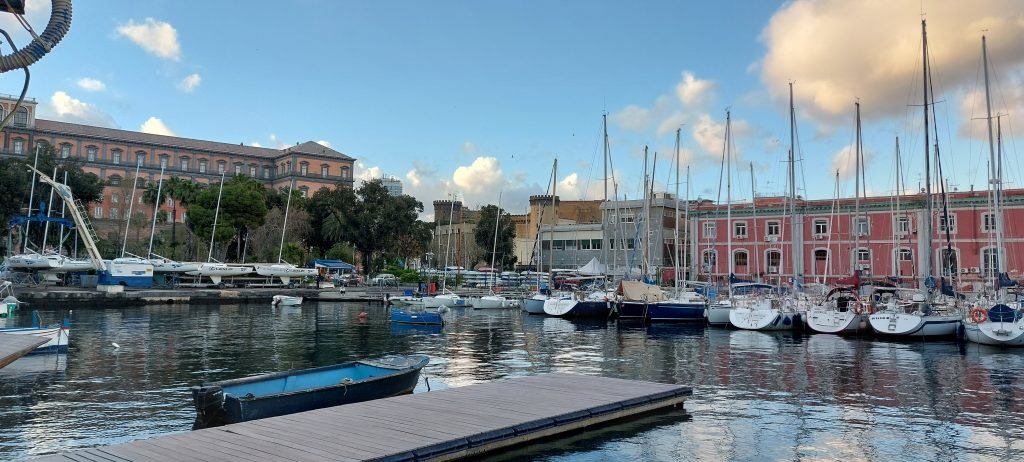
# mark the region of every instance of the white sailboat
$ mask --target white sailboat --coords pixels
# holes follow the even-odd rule
[[[528,298],[524,299],[521,303],[522,309],[529,314],[545,314],[544,306],[552,294],[553,273],[550,271],[553,267],[553,252],[549,251],[549,272],[546,273],[541,271],[542,267],[543,247],[540,242],[542,225],[545,211],[543,207],[538,217],[537,232],[534,243],[536,251],[537,270],[535,273],[537,284],[537,291]],[[550,178],[551,193],[551,214],[555,213],[554,203],[557,180],[557,157],[553,162],[552,174]],[[549,242],[553,237],[553,232],[549,234]],[[546,281],[548,288],[544,289],[545,282],[541,281]],[[557,222],[556,216],[553,222]]]
[[[790,82],[790,143],[788,168],[789,198],[789,213],[793,267],[793,288],[788,293],[780,290],[772,292],[763,297],[733,297],[729,321],[735,327],[748,330],[791,330],[803,328],[803,316],[807,311],[809,303],[800,291],[803,269],[801,224],[797,216],[796,206],[797,192],[795,169],[795,110],[793,102],[793,88]],[[730,269],[732,266],[732,256],[730,251]]]
[[[313,268],[307,268],[299,267],[293,264],[285,262],[282,258],[283,254],[283,247],[294,183],[294,179],[288,190],[288,197],[286,203],[286,208],[282,225],[282,231],[279,248],[278,262],[273,264],[265,265],[256,264],[255,270],[258,275],[269,277],[277,277],[281,279],[282,283],[291,286],[291,279],[316,276],[317,270]]]
[[[444,267],[442,275],[441,288],[440,293],[427,297],[422,297],[422,303],[425,308],[437,309],[443,306],[448,307],[454,307],[460,305],[465,305],[465,301],[457,294],[447,289],[447,275],[449,267],[448,260],[451,244],[451,228],[454,216],[454,196],[450,212],[449,222],[444,259]]]
[[[807,326],[815,332],[836,334],[843,333],[857,333],[868,328],[868,317],[871,311],[870,304],[861,302],[858,295],[860,286],[859,269],[851,268],[853,276],[848,280],[838,281],[842,283],[849,283],[851,287],[837,287],[828,292],[823,299],[813,305],[807,313]],[[851,234],[854,239],[854,256],[860,247],[859,242],[860,231],[859,226],[861,216],[860,209],[860,202],[863,185],[863,150],[861,132],[860,103],[856,101],[855,170],[855,203],[854,214],[851,220]]]
[[[913,295],[908,303],[894,297],[884,304],[880,310],[868,317],[873,330],[879,335],[895,337],[933,337],[954,335],[962,319],[957,306],[943,295],[935,293],[936,286],[943,286],[941,278],[936,278],[932,243],[933,221],[933,209],[932,174],[930,168],[932,158],[929,137],[929,108],[934,96],[931,81],[926,29],[926,21],[922,20],[922,33],[924,112],[924,151],[926,208],[918,234],[923,243],[918,247],[924,249],[924,254],[919,257],[921,272],[921,290]]]
[[[241,265],[230,265],[216,261],[212,257],[215,233],[219,214],[219,209],[224,180],[224,174],[222,173],[214,221],[211,233],[211,239],[208,257],[208,261],[200,264],[196,270],[187,272],[186,274],[203,277],[209,277],[214,284],[223,287],[223,278],[228,277],[240,276],[252,273],[254,267]]]
[[[732,299],[733,293],[733,285],[732,276],[734,271],[732,249],[731,191],[732,149],[731,142],[731,114],[727,110],[727,116],[723,150],[723,159],[722,168],[726,178],[726,228],[728,261],[730,277],[728,296],[720,298],[709,304],[705,315],[710,325],[717,326],[729,326],[731,317],[735,306]],[[710,283],[706,288],[706,293],[710,293],[712,285]],[[708,262],[702,257],[701,263],[706,266]],[[721,196],[721,183],[719,183],[719,199]],[[709,267],[707,271],[709,277],[712,271]],[[715,265],[719,264],[715,256]]]
[[[996,141],[993,141],[991,103],[989,87],[988,62],[986,39],[983,35],[982,42],[987,119],[990,155],[990,194],[995,237],[995,255],[982,255],[989,260],[985,266],[991,268],[993,292],[979,298],[962,322],[965,336],[971,342],[988,345],[1001,346],[1024,346],[1024,308],[1019,300],[1009,300],[1007,288],[1018,285],[1004,271],[1007,267],[1006,262],[1002,184],[1002,151],[1001,122],[997,131]]]
[[[497,270],[494,273],[488,274],[489,295],[486,295],[473,300],[472,304],[474,308],[483,309],[497,309],[506,308],[512,306],[507,298],[495,292],[494,282],[498,275]],[[502,211],[500,207],[501,201],[501,192],[499,192],[496,216],[494,229],[495,233],[492,246],[492,255],[490,267],[493,271],[495,267],[496,245],[498,237],[500,222]]]

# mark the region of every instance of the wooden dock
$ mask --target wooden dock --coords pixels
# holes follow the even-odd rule
[[[681,405],[692,392],[690,388],[676,385],[559,373],[552,373],[358,403],[190,432],[174,434],[105,447],[98,447],[44,457],[42,461],[100,461],[104,462],[193,460],[198,461],[316,461],[327,460],[350,461],[363,460],[388,461],[450,460],[475,456],[488,452],[647,412]]]
[[[0,368],[2,368],[33,350],[37,347],[49,341],[49,339],[34,335],[28,335],[6,334],[0,333]]]

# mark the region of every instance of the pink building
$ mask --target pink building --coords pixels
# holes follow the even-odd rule
[[[895,197],[874,197],[860,200],[860,220],[854,220],[855,201],[851,199],[831,200],[797,200],[798,223],[803,232],[803,272],[805,281],[832,281],[852,274],[858,268],[863,276],[873,278],[896,276],[912,279],[925,277],[918,257],[927,253],[920,231],[926,204],[924,194],[900,196],[898,209]],[[725,280],[732,271],[737,277],[787,281],[793,276],[793,225],[785,210],[786,199],[782,197],[760,197],[755,200],[756,209],[749,203],[732,205],[731,226],[724,207],[706,203],[700,204],[690,223],[690,243],[694,264],[690,269],[705,278]],[[957,275],[960,285],[978,284],[996,268],[995,220],[989,205],[988,191],[952,192],[947,202],[948,217],[940,204],[933,212],[932,256],[936,274]],[[1004,244],[1006,248],[1006,270],[1013,279],[1020,279],[1024,264],[1024,189],[1004,191]],[[726,260],[731,242],[732,256]]]

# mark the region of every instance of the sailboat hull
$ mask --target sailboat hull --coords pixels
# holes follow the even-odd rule
[[[942,337],[955,335],[961,319],[960,315],[922,315],[903,313],[894,313],[883,312],[870,315],[869,321],[872,328],[878,335],[894,337]]]
[[[502,296],[483,296],[472,301],[472,306],[477,309],[502,309],[510,306],[507,299]]]
[[[783,312],[775,308],[764,309],[739,307],[732,309],[729,315],[730,324],[740,329],[751,330],[771,331],[780,330],[793,330],[802,328],[803,321],[800,313],[788,312]]]
[[[1019,347],[1024,346],[1024,318],[1009,322],[1001,322],[985,321],[977,324],[966,319],[963,323],[964,329],[964,335],[969,341],[980,344],[996,346]]]
[[[522,309],[529,314],[546,314],[543,307],[548,296],[540,295],[539,294],[522,301]]]
[[[716,303],[708,306],[705,315],[709,324],[715,326],[730,326],[730,315],[733,308],[730,304]]]
[[[544,312],[549,315],[568,318],[589,318],[606,319],[611,312],[612,306],[610,301],[596,300],[577,300],[573,298],[552,298],[545,301],[544,306]]]
[[[807,317],[807,325],[812,331],[820,333],[837,334],[855,334],[872,331],[871,330],[868,320],[868,315],[863,313],[859,314],[852,311],[839,311],[832,309],[816,309],[808,310]]]
[[[697,322],[704,321],[706,305],[702,303],[683,303],[667,301],[654,304],[649,308],[648,317],[652,322]]]

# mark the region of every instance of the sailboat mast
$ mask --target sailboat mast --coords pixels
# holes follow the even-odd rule
[[[675,175],[676,179],[675,190],[674,223],[673,240],[673,249],[674,253],[673,257],[674,267],[673,275],[674,279],[674,287],[677,294],[679,291],[679,279],[680,263],[679,240],[679,184],[680,180],[679,176],[680,170],[679,162],[680,142],[680,135],[681,129],[677,127],[675,143]]]
[[[35,157],[33,165],[32,179],[30,185],[30,195],[27,210],[27,216],[31,217],[32,213],[36,180],[36,175],[38,164],[39,154],[41,149],[41,145],[37,144],[35,153]],[[30,228],[31,220],[26,220],[22,240],[22,253],[28,253],[28,239]],[[127,235],[127,229],[126,231],[126,237]]]
[[[896,190],[894,195],[895,199],[895,212],[894,216],[897,224],[894,228],[893,237],[893,271],[898,281],[902,276],[899,264],[899,248],[898,246],[900,237],[899,234],[900,229],[899,226],[902,217],[901,212],[900,196],[903,192],[901,185],[901,164],[899,144],[899,138],[896,136],[895,155]],[[908,229],[910,224],[908,220]]]
[[[731,190],[731,170],[732,160],[731,137],[731,113],[727,110],[727,118],[725,132],[725,157],[726,179],[726,196],[727,218],[726,234],[727,238],[727,254],[729,278],[734,274],[734,261],[732,255],[733,251],[732,244],[732,237]]]
[[[687,256],[689,250],[685,247],[689,247],[690,235],[689,215],[690,179],[690,169],[688,164],[687,171],[687,179],[686,196],[684,214],[684,221],[686,228],[687,244],[682,251],[682,265],[685,269],[686,273],[690,275],[694,274],[694,273],[689,266]],[[697,245],[695,241],[693,245]]]
[[[43,237],[42,244],[40,250],[45,252],[48,238],[48,233],[50,222],[46,220],[44,227]],[[53,209],[52,205],[53,201],[54,188],[51,188],[49,197],[48,201],[49,206],[47,208],[46,217],[49,218]],[[52,178],[57,178],[57,167],[54,167]]]
[[[152,255],[156,221],[161,201],[162,184],[164,173],[164,167],[161,167],[161,171],[158,183],[158,188],[155,200],[151,228],[151,234],[146,258],[148,258]]]
[[[603,203],[607,208],[608,202],[608,180],[609,182],[608,172],[609,148],[607,126],[607,114],[602,114],[603,132],[603,166],[604,170],[603,183]],[[602,241],[601,250],[601,256],[602,262],[605,266],[607,270],[609,263],[607,257],[607,244]],[[602,232],[602,239],[604,235]]]
[[[850,274],[857,274],[859,258],[858,258],[860,246],[860,229],[861,217],[860,210],[861,188],[861,151],[862,147],[861,132],[860,103],[855,101],[856,114],[855,153],[855,207],[853,231],[854,242],[853,261],[854,265]]]
[[[798,197],[795,170],[796,152],[796,121],[792,81],[789,85],[790,119],[790,134],[789,169],[790,196],[791,244],[793,264],[793,278],[795,287],[800,285],[804,271],[802,217],[798,216],[796,204]]]
[[[289,185],[288,192],[287,191],[288,196],[286,202],[286,208],[283,219],[282,227],[282,231],[280,240],[279,249],[278,263],[282,263],[283,249],[283,245],[284,243],[286,230],[288,222],[288,218],[290,207],[290,202],[292,197],[292,193],[294,186],[294,179],[292,179]]]
[[[932,230],[933,210],[931,180],[930,146],[929,133],[929,96],[928,77],[929,67],[927,47],[926,20],[922,19],[923,86],[924,138],[925,192],[925,211],[921,226],[922,246],[925,258],[921,258],[921,272],[924,278],[934,277],[933,271],[932,238]]]
[[[987,39],[983,34],[982,41],[983,63],[986,107],[987,115],[986,119],[989,142],[990,158],[990,187],[993,203],[993,215],[996,234],[996,253],[997,257],[995,263],[996,267],[994,273],[997,278],[999,274],[1005,267],[1002,207],[1001,158],[1001,153],[997,153],[997,145],[993,137],[993,130],[989,74],[987,52]]]
[[[754,238],[753,242],[754,244],[754,261],[755,259],[754,270],[750,272],[755,276],[758,274],[760,267],[759,257],[757,224],[756,203],[756,192],[755,179],[753,173],[753,166],[751,161],[749,165],[751,178],[751,189],[752,197],[751,195],[752,215],[752,231]]]
[[[502,193],[499,192],[498,200],[495,223],[495,232],[492,247],[491,269],[494,270],[495,259],[496,251],[496,245],[498,237],[499,223],[501,215],[501,210],[500,206]],[[494,278],[492,273],[492,277],[489,278],[489,288],[493,290],[493,282]]]
[[[215,211],[215,215],[211,234],[211,238],[208,257],[208,262],[212,260],[213,247],[214,243],[215,232],[219,215],[219,208],[222,194],[223,190],[224,178],[224,172],[221,176],[220,187]]]
[[[553,168],[551,205],[552,217],[552,225],[549,226],[549,250],[548,254],[549,258],[549,280],[553,285],[554,281],[552,272],[553,268],[553,241],[554,223],[558,223],[558,217],[556,211],[557,183],[557,157],[554,161]]]

